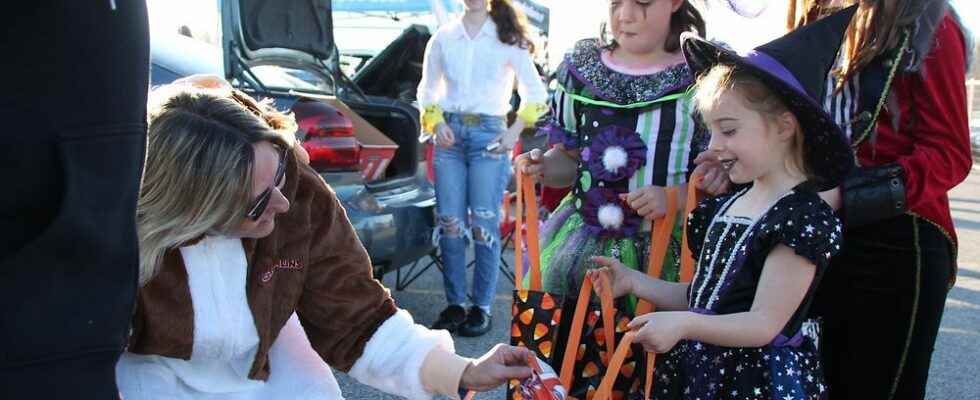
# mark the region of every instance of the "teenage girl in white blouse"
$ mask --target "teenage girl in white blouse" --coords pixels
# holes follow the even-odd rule
[[[437,199],[438,226],[433,238],[440,246],[445,264],[444,283],[449,306],[442,313],[433,328],[450,330],[465,336],[480,336],[490,329],[490,305],[495,291],[500,250],[499,229],[500,207],[510,165],[507,155],[524,127],[533,124],[546,109],[547,93],[530,57],[534,47],[527,35],[523,19],[509,0],[462,0],[466,9],[462,17],[441,27],[428,43],[424,60],[423,74],[418,93],[418,100],[424,111],[422,121],[424,138],[435,142],[434,168]],[[473,306],[466,312],[467,290],[465,270],[465,251],[468,241],[474,242],[476,262],[471,298]],[[515,78],[522,102],[515,121],[510,127],[506,125]]]

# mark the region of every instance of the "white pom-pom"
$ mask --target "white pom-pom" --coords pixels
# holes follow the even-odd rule
[[[615,173],[621,168],[627,166],[628,154],[622,147],[616,146],[611,146],[606,148],[602,156],[603,166],[607,171]]]
[[[624,218],[624,214],[622,208],[615,204],[608,203],[599,207],[597,215],[601,226],[607,229],[619,229],[623,222]]]

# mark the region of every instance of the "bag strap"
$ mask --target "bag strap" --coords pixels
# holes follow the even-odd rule
[[[652,233],[648,264],[648,275],[656,279],[660,278],[667,249],[675,226],[674,222],[677,214],[678,197],[681,192],[677,187],[666,188],[667,196],[667,212],[665,217],[657,220]],[[683,229],[679,278],[680,282],[690,282],[693,276],[694,262],[687,240],[687,227],[686,220],[697,204],[697,195],[696,186],[703,178],[695,177],[688,182],[685,200],[685,212],[681,218]],[[656,359],[656,353],[649,353],[646,359],[645,394],[648,399],[652,392],[653,376]],[[638,316],[655,311],[655,305],[641,299],[637,305],[635,314]]]
[[[665,216],[654,221],[654,227],[651,234],[651,238],[647,271],[648,276],[659,279],[662,271],[664,260],[669,243],[677,213],[677,203],[679,190],[675,187],[668,187],[666,190],[667,210]],[[653,305],[647,301],[640,299],[636,307],[636,315],[640,315],[648,313],[653,310]]]
[[[534,187],[534,181],[522,172],[526,161],[520,161],[516,167],[517,199],[516,203],[514,235],[515,257],[515,289],[520,290],[524,274],[523,246],[524,240],[522,233],[526,224],[527,235],[526,239],[528,253],[530,280],[529,290],[540,291],[542,287],[540,264],[539,221],[539,212]]]
[[[633,342],[635,337],[635,332],[631,331],[626,333],[609,362],[608,367],[592,400],[611,400],[612,388]],[[645,399],[649,399],[652,387],[648,383],[645,388]],[[650,381],[651,374],[649,372],[646,380]]]
[[[679,279],[680,282],[691,282],[694,274],[694,259],[688,243],[687,219],[691,214],[698,204],[697,195],[697,185],[704,180],[702,176],[695,176],[689,181],[686,199],[686,204],[684,216],[682,221],[683,225],[683,229],[681,251],[681,257]]]
[[[599,282],[593,282],[591,275],[586,275],[580,290],[561,367],[559,378],[564,388],[570,389],[573,378],[575,363],[584,327],[585,314],[586,314],[594,285],[597,285],[601,308],[601,315],[603,319],[603,328],[607,351],[611,353],[615,348],[615,311],[611,288],[611,279],[607,270],[600,270],[599,277]]]

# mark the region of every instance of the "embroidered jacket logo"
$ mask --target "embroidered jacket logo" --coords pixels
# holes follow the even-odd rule
[[[268,269],[268,271],[262,274],[262,282],[265,283],[269,282],[273,277],[277,269],[292,270],[299,270],[303,268],[303,266],[299,260],[292,259],[290,260],[280,260],[272,264]]]

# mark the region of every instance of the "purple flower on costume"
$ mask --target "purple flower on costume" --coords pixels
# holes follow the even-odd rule
[[[566,149],[575,149],[579,147],[579,140],[576,134],[566,130],[553,121],[551,121],[539,129],[537,135],[546,135],[548,139],[548,145],[563,144]]]
[[[587,161],[588,169],[594,178],[612,182],[617,181],[631,177],[637,169],[645,165],[646,159],[647,146],[636,132],[624,128],[620,126],[613,125],[604,128],[592,137],[587,157],[583,157],[583,161]]]
[[[614,237],[619,238],[631,236],[639,229],[642,218],[626,205],[619,197],[620,192],[609,188],[595,187],[586,192],[584,201],[580,211],[583,219],[590,234],[602,237]]]

